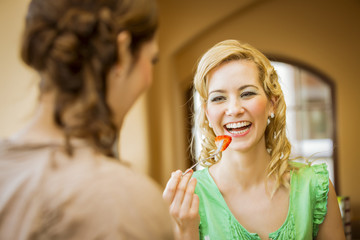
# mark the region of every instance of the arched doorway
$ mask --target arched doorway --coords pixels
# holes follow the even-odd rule
[[[335,105],[335,86],[331,80],[317,71],[306,66],[286,61],[281,61],[277,60],[272,62],[279,76],[279,81],[282,87],[284,93],[287,106],[287,131],[288,137],[292,145],[292,157],[301,156],[317,163],[323,162],[327,164],[329,172],[329,177],[336,187],[338,187],[336,176],[337,159]]]

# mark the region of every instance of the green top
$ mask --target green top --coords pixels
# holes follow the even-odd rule
[[[269,234],[269,238],[275,240],[308,239],[312,239],[316,237],[319,226],[324,220],[327,210],[327,199],[329,188],[329,178],[326,164],[313,165],[309,165],[298,163],[293,163],[297,169],[291,171],[289,208],[287,218],[281,227],[276,231]],[[200,238],[205,240],[232,239],[261,240],[258,234],[249,232],[238,222],[229,209],[223,197],[209,173],[208,168],[195,172],[193,176],[197,179],[197,184],[195,192],[200,198],[199,214],[201,219],[199,228]]]

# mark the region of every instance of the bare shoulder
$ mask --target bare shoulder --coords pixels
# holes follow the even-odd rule
[[[319,240],[323,239],[332,240],[330,239],[338,240],[345,239],[344,231],[343,227],[339,208],[335,191],[333,185],[329,179],[329,190],[328,194],[327,213],[323,222],[319,227],[319,230],[317,238]]]

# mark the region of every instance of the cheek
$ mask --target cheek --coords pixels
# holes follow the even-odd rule
[[[216,118],[216,113],[210,110],[210,112],[208,109],[207,113],[207,117],[210,122],[214,122]]]
[[[214,125],[220,122],[221,122],[221,118],[223,114],[222,109],[220,108],[214,107],[216,106],[212,106],[207,108],[207,117],[210,122]]]
[[[152,64],[147,64],[144,68],[144,77],[145,81],[147,84],[147,86],[150,86],[152,84],[153,76],[153,69]]]
[[[249,106],[249,110],[250,108],[255,117],[256,116],[267,118],[268,113],[269,103],[267,100],[268,99],[259,99],[255,101],[254,102],[253,100]]]
[[[150,86],[152,84],[152,80],[153,76],[152,77],[153,72],[153,68],[152,64],[147,61],[142,61],[141,63],[140,61],[139,68],[140,77],[142,81],[142,82],[146,88]]]

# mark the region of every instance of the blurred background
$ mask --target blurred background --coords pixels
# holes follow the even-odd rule
[[[158,0],[160,11],[160,28],[159,32],[160,60],[155,69],[154,82],[150,90],[139,99],[126,118],[119,141],[121,158],[130,163],[139,171],[150,176],[161,185],[165,186],[171,172],[177,169],[185,170],[192,162],[189,145],[192,128],[191,123],[191,113],[194,107],[191,89],[192,79],[197,61],[206,50],[218,42],[227,39],[235,39],[249,43],[264,53],[271,59],[280,75],[288,106],[288,130],[290,139],[294,146],[294,155],[313,156],[328,164],[331,178],[335,185],[338,194],[350,200],[350,213],[348,221],[352,223],[353,240],[359,238],[360,206],[360,149],[357,140],[360,134],[360,81],[359,77],[360,63],[360,0],[305,0],[299,1],[277,0],[181,0]],[[0,73],[0,137],[9,136],[21,128],[29,119],[34,110],[37,97],[38,76],[26,67],[19,59],[19,46],[25,13],[29,0],[0,0]]]

